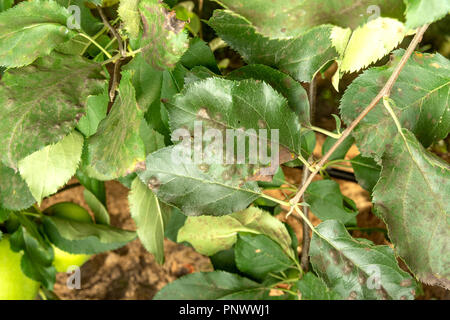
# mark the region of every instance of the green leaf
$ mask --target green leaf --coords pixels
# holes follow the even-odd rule
[[[137,226],[137,234],[141,242],[146,249],[155,256],[155,260],[160,264],[164,263],[164,232],[165,226],[170,217],[170,209],[158,201],[158,199],[151,190],[150,190],[136,177],[132,184],[129,196],[129,201],[131,214]]]
[[[100,181],[93,178],[90,178],[80,167],[76,174],[76,177],[82,185],[94,195],[102,204],[106,206],[106,196],[105,185],[103,181]]]
[[[333,180],[320,180],[311,183],[308,187],[305,194],[305,200],[310,206],[311,210],[319,219],[323,220],[334,219],[344,224],[356,224],[356,216],[358,212],[347,207],[343,196],[340,190],[338,183]]]
[[[46,197],[54,193],[62,186],[76,173],[81,157],[84,140],[82,135],[74,131],[56,144],[47,146],[41,150],[37,151],[23,159],[18,164],[19,170],[21,175],[28,185],[33,196],[39,204],[45,196]]]
[[[50,55],[39,59],[32,65],[19,69],[10,69],[5,73],[0,82],[0,139],[2,143],[0,147],[1,160],[10,167],[17,168],[18,161],[50,144],[60,141],[75,128],[77,122],[85,113],[87,96],[101,93],[106,83],[101,73],[101,66],[80,57],[54,53]]]
[[[226,129],[238,130],[240,128],[257,130],[262,129],[267,129],[267,140],[271,140],[271,129],[279,129],[279,144],[289,150],[298,154],[301,152],[300,130],[301,126],[297,115],[290,110],[285,99],[271,87],[263,82],[251,79],[239,81],[233,81],[216,78],[210,78],[199,82],[194,83],[185,89],[181,94],[176,96],[173,102],[168,107],[171,131],[181,128],[186,128],[193,134],[196,121],[202,121],[203,127],[218,129],[226,136]]]
[[[395,103],[392,107],[402,126],[412,131],[426,148],[433,142],[445,138],[450,130],[450,114],[447,101],[450,87],[450,62],[439,54],[430,54],[414,53],[403,69],[391,92],[390,97]],[[385,66],[367,70],[350,85],[342,98],[340,106],[342,119],[348,124],[359,115],[362,110],[369,104],[382,88],[404,54],[404,50],[396,50],[393,62]],[[396,125],[381,101],[360,123],[353,132],[358,148],[363,156],[380,158],[391,138],[396,135],[397,131]]]
[[[343,27],[349,27],[354,28],[364,23],[378,13],[384,16],[400,19],[403,18],[404,6],[401,0],[362,0],[358,1],[350,0],[313,0],[295,1],[275,0],[217,0],[218,3],[222,4],[227,8],[243,16],[254,24],[259,32],[269,37],[278,38],[294,37],[315,26],[327,23]]]
[[[132,73],[129,71],[124,71],[119,85],[118,92],[110,113],[100,124],[98,128],[97,133],[90,138],[88,143],[89,153],[89,162],[92,169],[100,174],[98,177],[101,180],[111,180],[134,172],[136,168],[140,167],[145,158],[145,147],[139,133],[141,120],[143,119],[143,111],[137,103],[135,95],[135,90],[131,82]],[[113,139],[114,143],[110,144]]]
[[[220,72],[218,68],[216,60],[214,55],[207,43],[200,38],[194,38],[190,40],[189,49],[185,52],[180,61],[186,68],[191,69],[197,66],[203,66],[216,73]]]
[[[167,285],[155,295],[154,300],[220,300],[232,300],[236,299],[241,300],[257,300],[264,299],[268,294],[268,289],[253,281],[235,274],[221,271],[216,271],[212,272],[208,272],[194,273],[183,277]]]
[[[115,228],[110,226],[80,222],[54,217],[45,216],[42,221],[46,234],[51,242],[60,249],[69,253],[78,254],[95,254],[120,248],[136,238],[136,233],[134,232]]]
[[[416,28],[425,24],[431,23],[440,19],[447,15],[450,11],[450,0],[404,0],[406,6],[406,10],[405,14],[406,18],[406,26],[411,29]]]
[[[282,186],[285,182],[286,181],[284,173],[281,167],[281,165],[277,170],[273,176],[272,180],[269,182],[262,181],[258,181],[258,185],[263,188],[278,188]]]
[[[255,181],[244,181],[234,172],[239,169],[234,166],[216,164],[200,166],[193,163],[180,163],[180,159],[176,157],[177,153],[173,146],[156,151],[147,157],[145,171],[137,172],[140,178],[161,200],[181,210],[184,214],[192,216],[205,214],[212,215],[223,215],[245,209],[252,201],[259,197],[260,191]]]
[[[240,272],[236,265],[235,258],[235,252],[234,248],[230,249],[224,250],[218,252],[210,257],[211,264],[213,265],[214,270],[219,271],[224,271],[232,273],[238,273]]]
[[[312,273],[313,272],[308,272],[298,281],[296,285],[301,295],[301,300],[340,300],[341,298],[337,293],[329,289],[323,281]]]
[[[315,271],[328,287],[345,299],[395,299],[414,299],[416,288],[415,282],[409,274],[399,268],[393,250],[387,246],[375,246],[363,241],[352,238],[345,228],[343,224],[335,220],[328,220],[320,224],[315,230],[320,234],[313,233],[310,250],[311,263]]]
[[[220,217],[205,216],[199,217],[188,217],[183,227],[179,230],[178,237],[178,242],[186,241],[193,245],[197,252],[210,256],[219,251],[231,248],[236,242],[238,232],[246,232],[256,234],[262,234],[267,236],[278,243],[286,254],[290,257],[294,257],[293,251],[291,247],[291,238],[288,232],[282,223],[267,212],[254,207],[251,207],[243,211]]]
[[[119,4],[118,10],[118,14],[120,18],[123,22],[125,30],[127,31],[131,38],[137,38],[139,35],[141,23],[139,9],[139,4],[140,0],[121,0]]]
[[[14,0],[0,0],[0,12],[5,11],[13,6],[14,2]]]
[[[349,72],[354,72],[362,69],[384,57],[402,41],[407,32],[407,30],[401,22],[395,19],[381,17],[370,21],[357,29],[352,34],[347,45],[339,66],[342,73]]]
[[[24,252],[21,263],[21,268],[25,275],[35,280],[40,282],[48,289],[52,289],[56,279],[56,271],[52,264],[54,257],[53,249],[50,244],[39,231],[37,225],[25,216],[17,212],[16,216],[21,225],[19,229],[11,236],[11,248],[15,251],[23,250]]]
[[[170,218],[166,224],[164,232],[165,230],[164,236],[174,242],[177,242],[178,233],[180,228],[184,225],[187,218],[184,214],[182,214],[179,210],[175,208],[171,208]]]
[[[2,208],[1,206],[0,208],[0,223],[2,223],[7,220],[10,214],[10,211]],[[0,240],[1,238],[1,232],[0,234]]]
[[[145,150],[145,154],[149,154],[154,152],[164,147],[165,147],[164,136],[160,134],[156,131],[150,128],[145,119],[144,118],[141,122],[140,131],[140,136],[144,144]]]
[[[136,99],[138,104],[143,110],[147,110],[152,107],[152,104],[155,103],[159,109],[160,103],[161,88],[163,79],[163,72],[153,68],[145,61],[141,55],[137,55],[131,62],[123,67],[123,70],[128,70],[132,71],[132,84],[136,91]]]
[[[139,9],[141,16],[143,28],[143,32],[141,40],[142,54],[145,60],[156,69],[173,68],[184,53],[188,47],[188,37],[184,29],[185,22],[177,19],[174,13],[170,11],[157,0],[144,0],[139,3]]]
[[[0,13],[0,29],[2,33],[0,36],[0,65],[8,67],[20,67],[30,64],[38,58],[47,55],[59,44],[67,41],[76,34],[65,26],[70,16],[68,11],[53,1],[44,1],[36,0],[22,2],[7,11]]]
[[[20,175],[18,171],[17,174],[14,170],[0,163],[0,181],[3,181],[0,184],[0,206],[6,209],[15,210],[22,210],[27,208],[33,205],[36,201],[30,191],[29,187]]]
[[[290,109],[298,116],[299,120],[302,125],[310,125],[310,115],[308,95],[302,85],[287,75],[275,69],[262,65],[248,65],[234,71],[227,75],[227,79],[234,80],[252,79],[264,81],[287,99]]]
[[[71,6],[76,6],[80,9],[80,13],[79,17],[75,13],[75,11],[71,11],[72,18],[68,20],[74,22],[74,18],[79,18],[81,29],[90,35],[93,35],[100,31],[104,24],[97,18],[93,16],[91,9],[84,4],[89,1],[81,0],[57,0],[55,1],[63,7],[68,8]],[[81,37],[78,37],[70,41],[82,41],[88,43],[90,41]],[[101,0],[98,0],[99,4],[101,6]]]
[[[450,256],[447,249],[450,238],[450,226],[449,222],[450,204],[447,197],[450,193],[450,169],[449,165],[425,150],[410,131],[404,129],[402,134],[397,136],[382,158],[382,166],[381,177],[374,190],[373,195],[376,211],[384,220],[388,228],[389,236],[395,247],[396,252],[406,263],[419,280],[425,283],[450,288],[450,275],[448,266],[450,262]]]
[[[239,233],[235,248],[235,254],[236,264],[240,271],[257,280],[262,280],[272,273],[280,272],[294,266],[294,261],[288,257],[277,242],[264,235],[258,234],[243,234]]]
[[[109,225],[110,223],[110,218],[107,210],[101,201],[88,189],[84,189],[83,191],[84,199],[87,204],[94,214],[95,222],[98,224]]]
[[[213,16],[209,21],[209,25],[215,30],[218,35],[243,57],[248,64],[263,64],[277,68],[293,77],[296,80],[304,82],[310,82],[314,75],[328,62],[338,58],[338,54],[332,45],[330,38],[333,28],[340,28],[329,25],[317,26],[297,37],[289,39],[272,39],[260,34],[250,22],[243,17],[229,11],[220,10],[216,10]]]
[[[361,156],[363,155],[358,155],[351,160],[352,165],[356,179],[363,188],[371,193],[376,184],[379,181],[381,168],[372,158],[368,158]]]
[[[106,117],[107,113],[107,109],[109,100],[108,94],[105,90],[102,94],[93,96],[93,95],[87,97],[87,110],[86,114],[80,119],[76,127],[85,137],[89,137],[95,134],[100,122]]]
[[[340,146],[336,149],[328,160],[329,161],[344,159],[347,153],[355,141],[355,139],[351,136],[349,136],[342,142]],[[327,137],[324,142],[322,148],[322,155],[325,155],[336,142],[338,140],[331,137]]]

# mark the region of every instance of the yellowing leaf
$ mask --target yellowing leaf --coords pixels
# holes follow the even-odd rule
[[[75,173],[81,158],[82,149],[84,140],[82,135],[75,131],[54,145],[50,145],[34,153],[19,161],[19,170],[21,175],[28,185],[34,198],[39,202],[45,197],[56,192],[58,188],[64,185]]]
[[[396,19],[386,18],[377,18],[358,28],[354,31],[345,50],[340,67],[341,73],[350,72],[354,72],[366,67],[372,63],[377,61],[383,57],[396,47],[403,39],[406,33],[406,29],[404,25]],[[337,49],[342,48],[340,43]]]

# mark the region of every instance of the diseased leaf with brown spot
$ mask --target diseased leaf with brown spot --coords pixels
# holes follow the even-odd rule
[[[302,82],[310,82],[314,74],[328,62],[340,57],[336,50],[332,45],[330,38],[333,28],[340,28],[329,25],[321,25],[313,28],[294,38],[282,39],[275,39],[267,37],[257,31],[254,25],[242,16],[227,10],[216,10],[213,16],[209,21],[209,25],[216,31],[218,35],[243,57],[248,64],[262,64],[278,68],[280,70],[287,73],[295,79]]]
[[[37,60],[31,65],[18,69],[11,69],[6,72],[0,82],[0,142],[1,161],[10,167],[17,168],[17,162],[32,153],[50,144],[58,142],[74,129],[77,123],[86,112],[87,96],[101,94],[106,83],[99,64],[91,62],[81,57],[63,54],[54,52],[50,55]]]
[[[382,166],[381,177],[374,190],[373,195],[376,211],[383,219],[387,225],[390,238],[395,246],[396,252],[405,262],[418,279],[428,284],[439,285],[450,290],[450,255],[449,251],[450,237],[450,169],[449,165],[425,150],[410,131],[403,129],[404,137],[398,134],[392,145],[388,147],[382,159]]]
[[[18,171],[16,174],[14,170],[4,165],[0,161],[0,212],[2,207],[3,208],[11,210],[21,210],[25,209],[29,207],[36,202],[31,193],[26,183],[20,175]]]
[[[448,105],[448,100],[450,89],[450,61],[439,54],[424,54],[416,52],[409,59],[399,76],[391,92],[390,97],[394,102],[392,108],[403,127],[412,131],[426,148],[433,142],[445,138],[450,130],[450,109]],[[398,50],[393,53],[394,60],[388,65],[367,70],[354,81],[347,89],[341,101],[340,107],[342,119],[348,124],[369,104],[382,88],[404,54],[404,50]],[[381,100],[377,105],[360,123],[353,132],[358,148],[364,156],[380,158],[392,137],[396,135],[397,129],[392,118]]]
[[[340,295],[342,299],[357,300],[363,299],[376,300],[392,299],[413,300],[416,292],[416,284],[412,277],[398,266],[393,250],[388,246],[376,246],[364,239],[355,239],[349,234],[344,225],[336,220],[328,220],[315,227],[320,236],[313,232],[310,250],[311,263],[315,271],[331,290]]]
[[[23,1],[7,11],[0,13],[0,65],[8,67],[19,67],[27,65],[33,62],[36,58],[50,54],[58,45],[71,39],[76,33],[67,27],[67,22],[70,17],[69,11],[54,1],[47,1],[36,0],[32,1]]]
[[[174,11],[170,11],[157,0],[144,0],[139,3],[139,9],[142,21],[143,34],[140,42],[142,49],[142,54],[147,63],[158,69],[173,68],[178,61],[187,49],[189,43],[187,34],[184,28],[185,22],[177,19]]]
[[[140,125],[144,115],[143,111],[137,103],[135,89],[131,83],[132,71],[123,71],[116,98],[110,112],[106,118],[100,122],[97,133],[90,138],[88,143],[89,153],[89,162],[92,169],[91,174],[96,175],[101,180],[108,180],[113,179],[127,175],[142,167],[142,163],[145,159],[145,146],[140,136]]]
[[[245,210],[220,217],[205,216],[199,217],[188,217],[184,225],[179,231],[177,242],[187,241],[200,253],[210,256],[222,250],[230,249],[236,243],[238,232],[246,232],[254,234],[262,234],[267,236],[281,246],[283,253],[295,260],[295,255],[291,246],[291,238],[286,228],[280,221],[267,212],[255,207],[250,207]]]
[[[385,17],[390,17],[399,19],[403,19],[404,5],[402,0],[305,0],[301,1],[295,0],[217,0],[216,2],[223,4],[225,7],[243,16],[254,24],[259,32],[265,35],[273,38],[294,37],[315,26],[327,23],[343,27],[349,27],[353,29],[366,22],[371,18],[378,13]]]

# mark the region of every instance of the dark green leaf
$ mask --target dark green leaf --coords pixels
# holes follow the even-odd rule
[[[380,176],[381,167],[371,158],[367,158],[362,156],[363,155],[358,155],[351,160],[351,162],[356,178],[358,182],[363,188],[371,193],[373,189],[378,181]]]
[[[259,197],[260,191],[255,181],[243,181],[240,175],[235,172],[237,166],[214,164],[207,166],[200,166],[192,162],[181,165],[175,149],[171,146],[157,151],[147,157],[145,171],[137,172],[140,178],[161,200],[180,209],[184,214],[193,216],[205,214],[210,215],[223,215],[245,209],[252,201]]]
[[[280,246],[273,240],[264,235],[239,233],[237,241],[235,246],[236,264],[240,271],[257,280],[262,280],[272,273],[283,271],[293,266],[295,266],[293,261],[287,256]]]
[[[164,232],[165,226],[170,217],[171,210],[165,205],[159,202],[158,199],[154,193],[136,177],[132,184],[129,196],[129,200],[131,215],[135,222],[137,227],[137,234],[141,242],[146,249],[155,256],[155,260],[160,264],[164,263]]]
[[[324,281],[329,288],[345,299],[415,299],[416,285],[412,277],[398,266],[393,250],[387,246],[376,246],[369,244],[365,241],[359,241],[351,237],[343,224],[335,220],[328,220],[320,224],[315,230],[320,234],[313,233],[310,250],[311,263],[315,271]]]
[[[117,249],[123,246],[136,238],[136,233],[104,225],[99,225],[74,221],[55,217],[50,217],[46,216],[43,220],[44,229],[50,241],[60,249],[69,253],[80,254],[94,254]]]
[[[219,300],[233,300],[237,299],[242,300],[264,299],[268,294],[268,290],[257,283],[248,279],[235,274],[219,271],[210,272],[194,273],[183,277],[165,286],[154,298],[156,300]]]
[[[136,102],[135,91],[131,81],[132,71],[124,71],[119,86],[117,96],[110,112],[106,118],[100,123],[97,133],[89,139],[89,162],[93,171],[99,174],[96,178],[102,178],[99,180],[109,180],[124,176],[133,172],[140,168],[145,158],[145,147],[139,132],[141,122],[143,118],[143,111]],[[111,145],[111,140],[115,141]]]
[[[286,100],[266,83],[255,80],[230,81],[218,78],[210,78],[203,81],[194,83],[185,89],[182,93],[174,98],[174,102],[169,105],[170,126],[173,131],[180,128],[186,128],[193,134],[195,121],[202,121],[203,127],[219,129],[225,134],[226,129],[238,130],[239,128],[256,130],[267,129],[267,140],[271,141],[271,129],[279,130],[279,144],[289,150],[298,154],[301,152],[300,129],[301,127],[297,115],[289,109]]]
[[[288,100],[289,107],[298,115],[299,120],[302,125],[309,125],[310,121],[309,100],[306,91],[301,84],[296,81],[289,76],[275,69],[262,65],[248,65],[234,71],[227,75],[227,78],[231,80],[254,79],[263,81],[267,83],[271,86]]]
[[[312,272],[308,272],[302,277],[303,278],[296,283],[297,287],[300,292],[302,300],[338,300],[342,299],[337,293],[329,289],[325,283],[319,278],[315,276]]]
[[[17,168],[17,162],[32,153],[50,144],[58,142],[74,129],[79,119],[85,114],[87,96],[101,93],[106,83],[101,73],[101,66],[77,56],[71,56],[58,53],[36,60],[34,64],[20,69],[9,69],[4,75],[0,83],[0,133],[2,161],[10,167]]]
[[[216,0],[231,10],[243,16],[254,24],[259,32],[267,36],[274,38],[281,38],[294,37],[315,26],[328,23],[335,25],[354,28],[364,23],[374,15],[378,14],[399,19],[403,19],[404,6],[402,0],[312,0],[296,1],[274,0],[269,1],[263,0]]]
[[[392,108],[403,127],[412,131],[424,146],[429,146],[433,141],[437,141],[447,136],[450,129],[450,114],[447,101],[450,88],[450,62],[439,54],[430,54],[414,53],[404,67],[391,92],[390,97],[394,102]],[[343,120],[348,124],[368,105],[384,85],[403,55],[405,50],[397,50],[391,63],[385,66],[369,69],[357,78],[347,89],[341,101],[340,107]],[[368,156],[380,158],[392,137],[396,135],[397,129],[392,117],[381,102],[363,119],[353,132],[357,145],[363,156]]]
[[[233,273],[238,273],[240,272],[236,265],[235,258],[235,252],[234,248],[230,249],[224,250],[218,252],[210,257],[211,262],[214,268],[214,270],[219,270],[228,272]]]
[[[178,233],[180,228],[184,225],[187,218],[184,214],[183,214],[177,209],[172,207],[170,215],[170,218],[165,227],[165,232],[164,236],[174,242],[177,242]]]
[[[216,10],[209,22],[210,26],[214,28],[218,35],[234,49],[239,52],[246,62],[250,64],[264,64],[269,66],[276,67],[282,71],[287,73],[297,80],[304,82],[310,82],[316,72],[320,70],[326,63],[339,57],[337,52],[332,45],[330,38],[333,26],[329,25],[324,25],[315,27],[304,33],[301,36],[289,39],[272,39],[260,34],[250,22],[243,17],[229,11],[220,10]]]
[[[34,204],[36,201],[32,195],[26,183],[20,175],[19,172],[15,173],[14,170],[0,163],[0,180],[3,183],[0,183],[0,207],[12,210],[22,210],[27,208]]]
[[[203,66],[216,73],[220,73],[216,61],[215,56],[206,42],[199,38],[194,38],[190,40],[189,49],[185,52],[180,61],[186,68],[191,69],[197,66]]]
[[[59,44],[67,41],[75,35],[75,32],[71,30],[67,27],[67,22],[70,16],[69,12],[55,1],[46,1],[36,0],[34,1],[25,1],[20,3],[9,10],[0,13],[0,30],[2,30],[0,37],[0,65],[8,67],[20,67],[30,64],[39,57],[47,55]]]
[[[402,135],[398,134],[391,146],[387,148],[386,152],[382,159],[382,166],[381,177],[374,190],[373,195],[376,211],[384,220],[388,228],[389,236],[395,247],[396,252],[406,263],[419,280],[428,284],[442,286],[450,290],[450,271],[448,267],[450,260],[448,252],[448,245],[450,241],[450,203],[449,199],[450,189],[450,169],[449,165],[424,149],[411,132],[404,129]]]
[[[323,220],[334,219],[346,224],[351,224],[356,225],[356,216],[359,212],[346,207],[343,196],[340,190],[338,183],[332,180],[319,180],[310,184],[305,193],[305,200],[310,206],[312,211],[319,219]]]

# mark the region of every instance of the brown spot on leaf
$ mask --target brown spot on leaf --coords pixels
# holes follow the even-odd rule
[[[154,191],[155,191],[159,188],[161,184],[159,180],[154,176],[153,176],[148,180],[148,184],[147,184],[149,188],[150,189]]]

